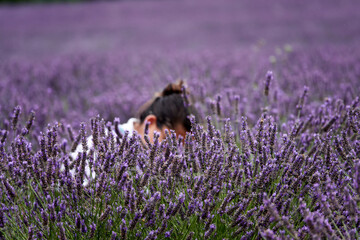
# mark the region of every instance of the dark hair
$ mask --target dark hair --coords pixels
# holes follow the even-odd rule
[[[157,127],[162,128],[164,125],[172,129],[174,129],[177,124],[182,124],[187,131],[191,131],[191,123],[189,117],[191,113],[196,117],[197,115],[195,109],[187,103],[186,98],[184,95],[188,94],[183,85],[183,81],[180,81],[177,83],[168,84],[161,92],[155,94],[153,99],[144,104],[140,109],[138,114],[141,123],[143,123],[146,117],[152,114],[156,116],[157,122],[156,120]]]

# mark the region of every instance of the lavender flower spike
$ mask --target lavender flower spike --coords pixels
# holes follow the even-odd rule
[[[273,73],[272,71],[268,71],[266,75],[265,86],[264,91],[264,95],[267,96],[269,95],[269,90],[270,84],[273,79]]]

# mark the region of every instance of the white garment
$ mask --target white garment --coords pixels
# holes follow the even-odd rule
[[[130,118],[127,123],[116,125],[118,126],[114,126],[117,127],[121,134],[125,134],[126,131],[128,131],[128,137],[130,137],[136,132],[134,128],[134,124],[135,122],[139,122],[139,120],[135,118]],[[88,185],[90,180],[95,179],[96,175],[95,171],[90,171],[89,162],[87,159],[86,161],[84,179],[83,185],[86,186]],[[70,153],[70,155],[73,159],[75,161],[78,156],[79,153],[83,152],[83,148],[81,143],[79,143],[79,144],[74,152]],[[90,135],[87,139],[87,143],[88,149],[87,153],[91,152],[90,151],[93,147],[93,139]],[[69,171],[72,176],[75,176],[76,169],[74,167],[73,169]],[[114,137],[117,136],[115,129],[112,129],[112,133]],[[94,152],[94,160],[96,156],[96,152]],[[62,165],[61,169],[63,172],[64,168]],[[107,135],[107,128],[105,132]]]

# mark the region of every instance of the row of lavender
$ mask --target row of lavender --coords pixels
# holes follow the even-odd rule
[[[360,187],[360,116],[358,92],[359,66],[355,53],[324,50],[310,54],[294,53],[272,56],[274,74],[270,71],[265,77],[261,69],[269,66],[256,58],[256,68],[240,54],[227,59],[209,53],[168,63],[136,59],[131,72],[126,64],[97,62],[81,59],[60,62],[51,69],[42,64],[25,67],[19,63],[2,66],[2,76],[7,77],[8,91],[4,94],[11,103],[21,103],[8,118],[3,117],[0,148],[1,189],[0,237],[7,239],[89,239],[93,238],[132,239],[231,239],[254,239],[261,237],[268,239],[303,239],[308,238],[359,239]],[[155,85],[174,77],[162,78],[170,72],[186,78],[194,94],[193,99],[204,119],[204,124],[193,123],[193,130],[183,143],[170,132],[165,142],[143,145],[138,136],[106,135],[104,130],[112,124],[96,116],[87,124],[75,125],[67,114],[78,107],[86,112],[94,102],[91,94],[120,84],[116,79],[128,79],[125,74],[133,74],[139,91],[145,88],[150,77],[156,78]],[[143,100],[126,94],[130,89],[119,87],[119,95],[105,94],[100,106],[113,106],[116,96],[121,96],[119,103],[128,97],[133,101]],[[79,143],[87,150],[86,136],[90,133],[93,137],[95,147],[71,160],[70,154]],[[85,162],[87,161],[98,177],[88,185],[83,186]],[[53,104],[65,92],[69,92],[69,111],[62,104]],[[48,102],[44,104],[38,94],[45,86],[49,86]],[[28,113],[32,103],[38,101],[37,113]],[[56,121],[60,123],[51,124],[41,133],[44,122]],[[330,94],[335,97],[321,101],[322,97]],[[29,78],[36,78],[40,82],[25,82]],[[23,90],[22,97],[11,95]],[[106,113],[109,108],[99,108],[99,112]],[[75,97],[88,102],[77,103]],[[16,81],[18,88],[13,87],[12,81]],[[244,70],[239,69],[241,59]],[[27,87],[34,92],[24,92]],[[70,173],[75,168],[75,176]],[[119,112],[121,116],[129,113]]]
[[[253,126],[261,113],[261,108],[267,106],[276,119],[293,119],[297,114],[296,106],[305,86],[309,86],[308,102],[312,105],[308,109],[318,106],[326,97],[341,98],[348,105],[360,91],[360,87],[358,83],[360,72],[358,49],[335,47],[293,50],[290,45],[271,51],[258,46],[253,50],[223,51],[208,51],[193,54],[153,53],[136,55],[127,52],[123,52],[101,57],[93,54],[75,55],[40,61],[16,60],[0,62],[0,106],[1,122],[6,121],[14,106],[21,105],[25,114],[35,109],[37,116],[36,130],[40,131],[50,122],[59,121],[78,126],[82,122],[98,114],[110,121],[117,117],[124,121],[135,115],[137,109],[157,91],[171,81],[182,78],[187,82],[195,97],[194,101],[203,117],[211,113],[210,109],[216,95],[221,95],[222,116],[238,120],[240,115],[246,115]],[[275,76],[269,97],[265,98],[260,89],[264,87],[263,79],[267,69],[272,69]],[[310,113],[305,109],[304,115]]]
[[[277,124],[273,118],[264,114],[254,129],[247,127],[246,119],[242,120],[239,131],[233,132],[228,120],[222,133],[216,129],[208,116],[206,128],[194,123],[194,130],[185,140],[184,145],[171,133],[164,142],[142,146],[139,137],[116,136],[116,142],[111,135],[105,136],[105,123],[98,118],[92,118],[91,128],[95,146],[89,154],[83,153],[71,164],[68,153],[80,142],[86,150],[86,130],[83,124],[77,139],[70,127],[50,126],[45,134],[39,136],[41,148],[34,150],[27,139],[33,120],[33,114],[24,128],[16,126],[21,109],[16,107],[11,123],[11,130],[1,138],[2,203],[0,215],[1,237],[8,239],[21,238],[78,238],[151,239],[167,237],[175,238],[220,239],[233,237],[247,239],[260,235],[267,239],[288,238],[296,239],[328,237],[353,239],[358,238],[360,189],[360,155],[358,98],[351,105],[344,107],[335,102],[326,102],[323,107],[328,111],[304,121],[299,120],[292,126],[288,136],[283,135],[280,139]],[[82,186],[86,159],[99,177],[88,186]],[[67,139],[73,142],[72,146],[63,141],[60,145],[59,139]],[[70,173],[71,168],[77,169],[74,177]],[[330,119],[323,125],[321,118]]]

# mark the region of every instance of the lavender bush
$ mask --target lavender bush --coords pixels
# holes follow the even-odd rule
[[[353,23],[358,14],[352,3],[324,6],[315,0],[309,8],[285,1],[274,4],[249,2],[240,18],[229,15],[219,28],[240,22],[262,25],[246,14],[250,8],[259,9],[256,16],[273,26],[283,26],[269,39],[269,46],[254,37],[262,33],[269,37],[268,28],[253,28],[247,31],[251,48],[239,47],[232,38],[213,37],[206,45],[210,50],[182,45],[183,39],[179,35],[163,44],[155,37],[146,41],[152,46],[156,42],[161,51],[143,51],[143,36],[122,42],[124,48],[111,48],[112,54],[99,53],[92,45],[85,53],[72,52],[75,45],[66,49],[52,46],[55,26],[80,32],[84,38],[93,33],[82,25],[71,24],[79,13],[79,5],[74,5],[68,17],[60,17],[64,6],[10,9],[0,9],[0,19],[13,19],[8,25],[0,25],[0,33],[9,37],[0,41],[1,60],[0,70],[0,239],[360,239],[360,114],[359,91],[360,67],[357,32],[353,28]],[[137,135],[106,135],[106,129],[133,116],[141,104],[167,83],[180,78],[186,80],[191,94],[185,97],[199,110],[199,122],[192,118],[192,131],[183,139],[177,139],[174,132],[167,132],[166,140],[159,142],[155,133],[154,142],[143,144]],[[160,25],[161,20],[148,21],[149,11],[145,9],[155,3],[144,2],[129,20],[121,23],[120,30],[109,20],[89,22],[94,28],[121,33],[129,24],[133,27]],[[41,24],[36,16],[48,11],[56,25],[40,26],[39,34],[44,38],[41,52],[17,39],[21,35],[31,43],[40,40],[30,31],[32,25]],[[113,8],[127,12],[133,8],[130,2],[123,5],[97,3],[86,7],[81,16],[87,19],[99,10],[114,14]],[[241,4],[232,7],[211,3],[206,8],[212,13],[213,9],[233,9],[240,12]],[[293,39],[307,39],[300,44],[284,38],[292,31],[291,23],[299,26]],[[200,18],[190,23],[200,27],[207,14],[197,9]],[[276,13],[278,8],[292,10],[271,18],[265,13]],[[88,179],[85,170],[88,165],[96,174],[96,178]],[[73,158],[73,153],[79,143],[85,151]],[[203,35],[191,34],[202,41],[209,31],[199,28]],[[156,11],[168,9],[171,16],[173,7],[168,3]],[[87,146],[86,137],[93,136],[93,147]],[[166,33],[174,26],[162,23]],[[335,24],[330,20],[334,17],[343,19]],[[319,26],[331,26],[325,33]],[[241,39],[245,36],[239,31],[235,35]],[[317,38],[308,38],[314,31]],[[314,28],[308,27],[311,23],[317,23]],[[225,45],[215,48],[223,40]],[[176,50],[166,52],[166,47]],[[310,9],[322,9],[320,13]],[[179,16],[174,14],[175,24]],[[22,17],[31,20],[22,22]],[[64,34],[61,40],[67,42]]]
[[[24,126],[19,126],[22,108],[17,106],[2,133],[1,145],[1,237],[6,239],[21,238],[50,238],[71,239],[76,238],[149,239],[164,238],[183,239],[220,239],[229,238],[250,239],[260,237],[267,239],[342,238],[353,239],[358,238],[360,189],[359,97],[347,105],[340,99],[328,99],[318,107],[306,107],[306,87],[296,106],[297,116],[282,123],[271,114],[269,101],[255,126],[251,127],[245,117],[231,119],[222,117],[226,109],[221,106],[222,96],[215,98],[215,114],[206,117],[206,125],[200,125],[193,120],[193,129],[183,142],[181,138],[177,140],[173,132],[168,132],[166,141],[159,142],[156,134],[154,144],[143,145],[139,137],[113,136],[105,134],[105,128],[111,126],[99,117],[92,118],[89,129],[83,123],[78,134],[61,124],[49,125],[44,133],[31,134],[35,113],[30,114],[29,119]],[[81,152],[76,159],[71,159],[70,154],[80,142],[86,150],[86,141],[82,141],[90,130],[96,142],[89,152]],[[272,93],[273,73],[268,72],[264,79],[262,95],[267,100]],[[86,160],[97,177],[87,186],[83,185]],[[39,147],[33,148],[32,141],[37,141]],[[76,174],[71,176],[70,170],[75,168]],[[239,106],[235,99],[233,107]],[[301,111],[309,112],[307,116]]]

